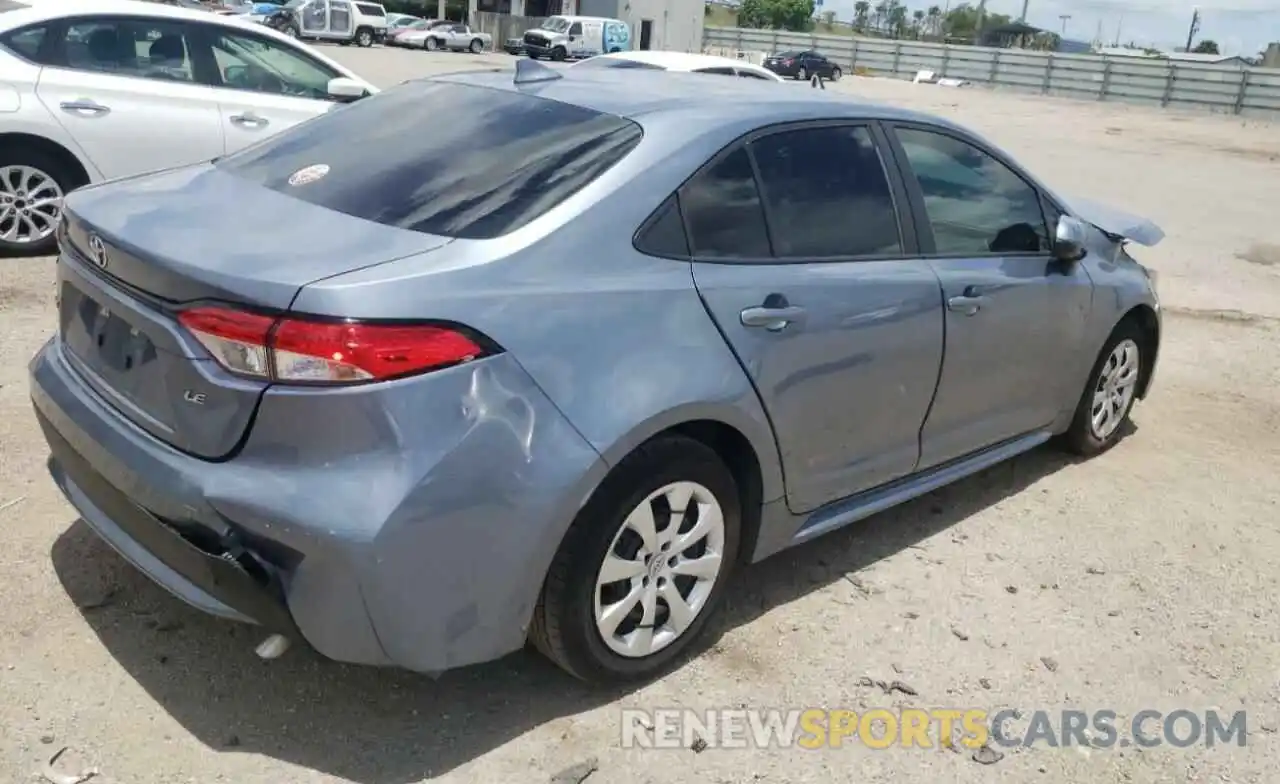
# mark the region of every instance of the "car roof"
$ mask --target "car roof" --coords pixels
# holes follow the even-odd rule
[[[850,96],[803,86],[780,87],[776,82],[745,79],[709,79],[704,75],[662,70],[569,67],[553,71],[561,78],[517,85],[510,70],[484,70],[441,75],[430,79],[514,92],[525,92],[545,98],[631,119],[696,110],[700,116],[713,115],[728,122],[762,119],[761,123],[822,118],[897,119],[965,130],[943,119],[889,105],[858,101]],[[531,67],[551,68],[531,63]]]
[[[734,67],[752,66],[749,62],[715,55],[658,50],[636,50],[599,55],[593,59],[606,59],[625,60],[662,66],[668,69],[681,71],[715,66]]]

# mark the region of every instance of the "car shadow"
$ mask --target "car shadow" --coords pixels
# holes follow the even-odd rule
[[[172,717],[207,747],[232,753],[255,753],[362,784],[399,784],[442,775],[541,725],[597,707],[630,693],[628,689],[595,689],[575,681],[535,654],[520,652],[498,661],[446,673],[438,679],[398,670],[343,665],[325,660],[301,644],[276,661],[261,662],[252,651],[263,635],[252,627],[215,620],[185,606],[115,555],[78,519],[55,542],[51,555],[59,579],[107,650]],[[723,612],[693,655],[716,655],[718,638],[726,631],[752,622],[766,611],[817,590],[933,536],[1074,462],[1056,449],[1042,448],[742,570],[728,592]]]

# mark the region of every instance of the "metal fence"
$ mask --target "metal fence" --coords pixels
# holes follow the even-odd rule
[[[472,15],[472,25],[475,30],[492,35],[494,49],[501,50],[503,44],[507,39],[522,37],[527,30],[537,28],[545,21],[545,17],[537,17],[519,16],[490,12],[477,12]]]
[[[813,48],[839,63],[848,72],[911,80],[921,70],[934,72],[938,77],[963,79],[972,83],[1077,98],[1200,109],[1273,118],[1280,117],[1280,69],[1259,68],[1180,62],[1165,59],[1054,53],[919,42],[818,35],[769,30],[705,27],[704,50],[739,52],[754,60],[753,53]]]

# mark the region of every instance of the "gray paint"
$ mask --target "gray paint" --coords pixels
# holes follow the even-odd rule
[[[499,342],[506,353],[420,377],[339,391],[263,386],[229,407],[242,416],[243,443],[226,461],[210,462],[175,451],[93,393],[57,337],[31,361],[32,401],[106,480],[158,515],[214,525],[225,519],[304,554],[287,585],[288,605],[306,639],[327,657],[431,671],[492,659],[520,647],[543,577],[568,525],[610,467],[651,436],[679,423],[710,419],[742,434],[761,467],[761,530],[748,560],[759,559],[1033,447],[1066,427],[1100,346],[1130,308],[1158,308],[1143,270],[1100,231],[1092,231],[1085,260],[1059,269],[1046,257],[738,266],[647,257],[632,248],[632,231],[700,165],[735,138],[767,124],[817,118],[926,122],[968,134],[950,123],[890,108],[839,101],[832,94],[699,76],[598,70],[522,88],[533,94],[626,114],[642,124],[646,137],[625,161],[538,220],[500,239],[449,241],[350,220],[285,198],[245,191],[204,166],[106,185],[71,195],[67,208],[138,259],[124,274],[137,281],[265,303],[291,302],[297,312],[357,318],[431,318],[463,321]],[[127,314],[169,341],[171,369],[209,362],[163,315],[165,305],[112,295]],[[803,328],[777,333],[743,328],[734,314],[779,291],[810,311]],[[967,319],[944,309],[949,290],[975,282],[992,287],[991,307]],[[226,615],[207,597],[135,551],[130,560],[171,591],[205,610]],[[130,549],[91,501],[64,483],[64,491],[94,528],[123,552]],[[205,198],[235,193],[236,218],[206,220]],[[479,73],[445,79],[512,91],[509,75]],[[182,437],[210,446],[214,435],[189,422]],[[288,219],[257,223],[255,207],[271,204]],[[59,274],[85,276],[85,264],[64,255]],[[227,380],[210,370],[202,382],[222,394]],[[203,218],[187,222],[167,206],[177,203]]]

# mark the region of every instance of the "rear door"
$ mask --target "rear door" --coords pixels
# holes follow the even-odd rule
[[[203,25],[202,31],[216,68],[219,119],[226,141],[226,153],[234,152],[261,139],[328,111],[336,105],[328,97],[328,81],[343,75],[308,54],[304,49],[251,33],[214,25]]]
[[[1048,202],[1010,163],[968,136],[940,128],[899,124],[893,132],[903,164],[907,190],[916,206],[922,249],[941,281],[946,308],[946,355],[935,402],[922,433],[921,469],[934,466],[1049,425],[1056,419],[1063,399],[1076,399],[1071,359],[1083,348],[1093,285],[1083,265],[1054,260],[1045,212]]]
[[[786,475],[788,505],[797,514],[909,474],[917,464],[919,432],[933,395],[943,351],[943,321],[938,280],[928,264],[916,258],[915,238],[904,190],[884,163],[881,131],[872,124],[836,124],[777,126],[726,149],[680,189],[679,200],[691,246],[695,280],[707,308],[755,384],[774,426]]]
[[[200,82],[194,57],[192,27],[182,22],[142,17],[83,17],[49,27],[54,38],[47,66],[42,70],[36,93],[42,103],[77,142],[106,179],[209,160],[223,153],[224,142],[215,91]]]

